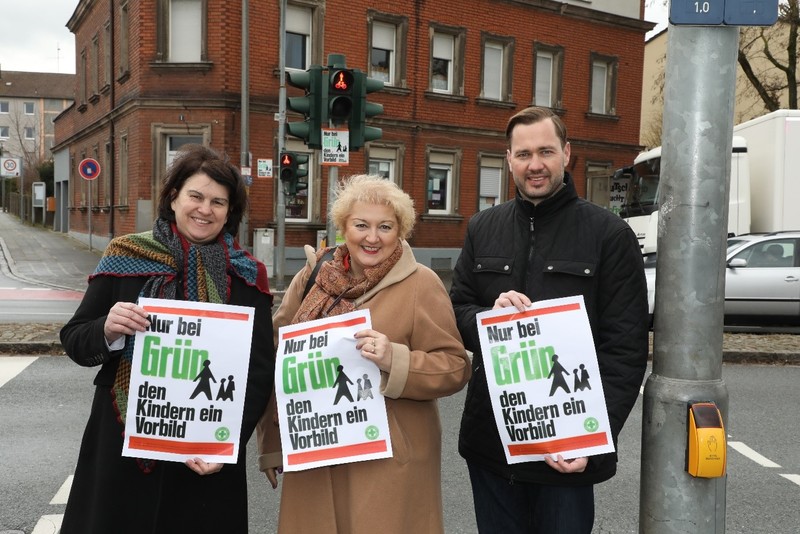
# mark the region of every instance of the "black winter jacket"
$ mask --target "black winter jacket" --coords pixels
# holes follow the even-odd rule
[[[578,197],[570,176],[565,174],[565,188],[536,206],[520,197],[477,214],[470,220],[463,249],[456,265],[450,294],[460,331],[467,349],[473,352],[473,375],[468,388],[459,439],[459,452],[464,458],[508,479],[554,485],[582,485],[598,483],[611,478],[616,472],[616,453],[592,456],[584,473],[560,474],[541,461],[507,465],[491,407],[475,315],[492,307],[500,293],[511,290],[525,293],[533,301],[583,295],[593,335],[614,444],[636,400],[643,380],[648,354],[648,322],[646,286],[642,259],[636,237],[628,225],[615,214]]]

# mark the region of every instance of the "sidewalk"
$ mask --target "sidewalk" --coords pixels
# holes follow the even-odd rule
[[[18,218],[7,213],[0,212],[0,270],[4,275],[33,284],[59,289],[86,291],[88,275],[94,271],[103,251],[89,250],[88,246],[64,234],[36,226],[22,224]],[[780,364],[800,364],[800,335],[784,334],[737,334],[725,333],[723,344],[723,359],[727,362],[754,362]],[[0,354],[64,354],[57,335],[62,325],[52,323],[36,324],[15,323],[11,324],[0,324]],[[440,273],[447,286],[450,273]],[[276,307],[279,301],[276,297]]]

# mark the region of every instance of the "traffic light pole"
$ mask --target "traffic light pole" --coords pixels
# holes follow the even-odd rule
[[[275,193],[277,197],[276,208],[276,232],[274,254],[274,265],[275,289],[281,292],[284,288],[285,252],[285,221],[286,201],[282,183],[279,178],[279,165],[274,164],[278,158],[273,161],[273,173],[275,188]],[[284,149],[286,114],[285,59],[285,32],[286,0],[281,0],[280,5],[279,73],[280,71],[279,94],[278,148],[277,154],[281,154]]]
[[[691,476],[686,469],[689,401],[714,401],[727,422],[728,392],[721,378],[726,239],[735,87],[739,28],[735,26],[706,27],[669,25],[664,101],[660,206],[653,367],[644,389],[639,530],[642,534],[725,533],[726,478],[703,478]]]

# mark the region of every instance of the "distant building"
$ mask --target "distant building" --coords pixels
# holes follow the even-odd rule
[[[638,154],[644,35],[655,25],[642,20],[643,0],[556,1],[546,0],[454,0],[446,2],[335,0],[287,0],[285,62],[287,69],[305,70],[312,65],[326,65],[329,53],[344,54],[347,64],[385,82],[386,90],[370,94],[369,100],[384,104],[384,112],[368,122],[383,129],[383,137],[350,154],[349,166],[339,168],[339,177],[362,172],[379,173],[401,185],[414,198],[419,217],[411,242],[419,259],[435,268],[451,268],[462,244],[468,219],[479,210],[514,197],[515,191],[505,160],[504,124],[514,112],[533,104],[551,107],[566,120],[572,144],[571,169],[580,195],[607,206],[610,174]],[[251,154],[252,181],[245,244],[257,246],[254,230],[275,228],[277,196],[280,26],[279,2],[249,2],[248,14],[249,95],[246,146],[242,146],[242,2],[217,0],[160,0],[156,2],[80,0],[67,26],[76,35],[76,104],[56,121],[57,145],[68,179],[69,233],[86,240],[91,220],[96,242],[108,242],[113,236],[151,228],[160,181],[175,152],[183,143],[200,142],[226,152],[238,164],[243,152]],[[286,149],[310,154],[309,189],[286,201],[287,271],[302,264],[302,244],[315,244],[326,223],[329,167],[320,167],[320,153],[287,136]],[[91,184],[79,177],[77,165],[86,156],[99,160],[103,172]],[[272,177],[257,176],[258,160],[272,160]],[[289,112],[288,121],[300,119]]]

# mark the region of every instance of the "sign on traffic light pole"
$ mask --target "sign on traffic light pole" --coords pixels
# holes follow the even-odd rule
[[[384,82],[377,79],[369,78],[363,71],[354,70],[353,108],[349,124],[350,146],[351,150],[359,150],[366,142],[382,138],[382,130],[376,127],[366,126],[366,119],[383,113],[383,105],[367,101],[367,94],[383,90]]]
[[[288,97],[286,106],[291,110],[304,115],[304,121],[287,123],[287,130],[290,135],[303,139],[304,143],[310,148],[321,148],[321,128],[327,125],[327,116],[325,88],[322,83],[323,69],[320,65],[312,65],[307,71],[290,71],[286,73],[288,84],[304,90],[305,94],[301,97]]]
[[[284,194],[291,195],[295,195],[300,191],[307,189],[308,185],[307,179],[308,173],[307,163],[309,159],[309,155],[300,154],[293,152],[282,152],[280,155],[280,167],[279,176],[283,184]]]

